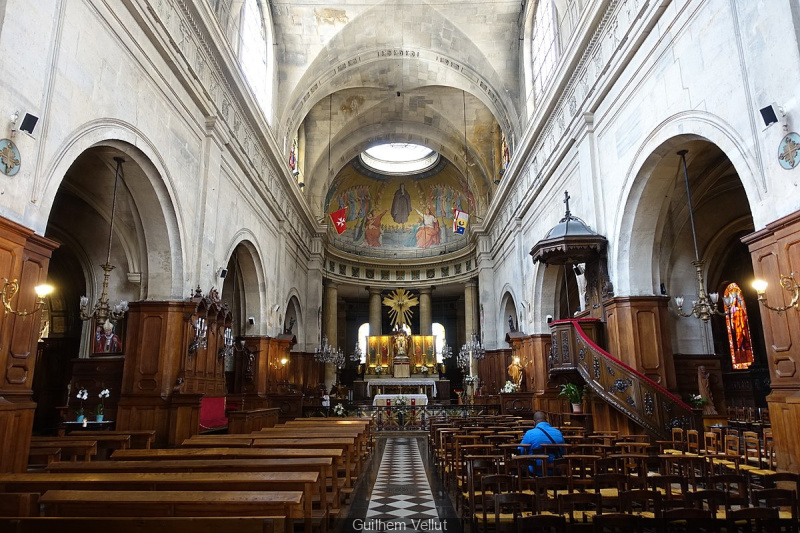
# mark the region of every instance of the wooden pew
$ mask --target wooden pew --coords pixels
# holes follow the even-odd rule
[[[25,517],[38,515],[39,501],[39,493],[31,492],[33,493],[0,493],[0,517]],[[1,527],[0,531],[4,531]]]
[[[65,438],[55,437],[51,439],[42,439],[32,440],[30,447],[31,454],[39,454],[39,450],[46,448],[60,448],[62,457],[69,456],[74,462],[79,457],[83,457],[83,460],[90,461],[92,457],[97,455],[97,441],[88,439],[76,440],[60,440]]]
[[[303,493],[299,491],[112,491],[87,490],[49,490],[40,499],[45,516],[102,517],[112,517],[133,516],[137,517],[158,516],[194,517],[211,516],[263,516],[268,515],[294,517],[302,516]],[[286,527],[284,531],[292,531]]]
[[[181,444],[182,447],[206,448],[211,447],[241,447],[246,448],[252,445],[253,438],[248,435],[197,435],[184,440]]]
[[[112,454],[112,460],[140,461],[145,460],[162,460],[166,459],[175,460],[208,459],[246,459],[250,460],[269,459],[292,459],[322,457],[330,458],[334,461],[333,476],[335,478],[338,467],[344,464],[344,448],[177,448],[175,449],[125,450],[118,450]],[[335,479],[336,483],[334,483],[336,496],[334,501],[339,502],[339,488],[338,479]]]
[[[88,430],[84,431],[71,431],[68,436],[96,436],[100,437],[108,435],[126,435],[130,436],[129,447],[136,449],[150,449],[155,440],[156,430],[109,430],[105,431],[101,430]]]
[[[61,448],[39,447],[33,447],[29,448],[28,464],[29,468],[45,466],[57,461],[61,461]]]
[[[282,517],[154,517],[101,518],[49,517],[27,517],[25,518],[0,518],[0,531],[7,533],[176,533],[285,533],[286,518]]]
[[[124,461],[60,462],[51,463],[47,468],[48,473],[85,473],[89,472],[110,473],[151,472],[307,472],[316,472],[320,475],[317,492],[320,496],[320,503],[322,511],[328,511],[328,499],[325,495],[328,480],[331,480],[333,501],[338,508],[339,497],[332,457],[309,457],[311,458],[277,459],[224,459],[220,460],[208,459]]]
[[[355,439],[351,437],[347,438],[339,437],[315,438],[302,437],[298,438],[257,438],[253,439],[252,448],[332,448],[341,447],[345,452],[345,488],[352,488],[352,480],[355,450]]]
[[[356,449],[361,457],[365,457],[369,455],[369,442],[367,433],[362,428],[350,426],[346,426],[326,425],[328,426],[316,427],[313,429],[295,426],[279,426],[271,428],[265,428],[250,434],[251,437],[258,438],[286,438],[307,437],[311,436],[318,437],[352,437],[356,439]]]
[[[84,490],[133,491],[226,491],[299,491],[304,495],[303,508],[298,515],[289,515],[294,518],[312,517],[312,502],[314,490],[319,485],[319,472],[201,472],[179,473],[125,472],[126,473],[24,473],[0,474],[0,492],[31,492],[43,494],[50,490]]]

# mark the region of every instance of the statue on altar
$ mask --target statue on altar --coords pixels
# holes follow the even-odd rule
[[[402,329],[398,328],[394,336],[394,344],[395,346],[394,357],[396,361],[399,358],[407,358],[407,354],[408,338],[406,332]]]

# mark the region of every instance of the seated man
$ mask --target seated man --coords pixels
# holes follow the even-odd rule
[[[521,453],[534,455],[543,454],[544,450],[541,444],[564,444],[565,442],[561,431],[550,425],[546,420],[546,414],[541,411],[535,411],[533,420],[536,424],[534,428],[527,431],[523,437],[521,444],[531,444],[527,451],[520,447]],[[554,459],[563,455],[563,448],[557,448],[549,447],[547,453],[549,456],[548,463],[552,464]]]

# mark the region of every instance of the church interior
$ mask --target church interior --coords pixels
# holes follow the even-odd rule
[[[797,531],[800,526],[800,276],[800,133],[800,4],[793,0],[72,0],[62,1],[0,1],[0,49],[6,73],[0,87],[0,234],[0,532],[249,533],[384,531]]]

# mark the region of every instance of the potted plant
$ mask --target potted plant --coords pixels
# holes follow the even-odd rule
[[[82,387],[78,392],[76,396],[80,401],[80,406],[75,410],[77,417],[77,422],[83,422],[85,416],[85,412],[83,404],[84,400],[88,400],[88,391]]]
[[[576,414],[582,413],[582,401],[585,390],[585,387],[581,387],[574,383],[560,384],[561,390],[558,395],[566,397],[572,406],[572,412]]]
[[[110,390],[107,388],[101,391],[98,396],[100,401],[96,408],[96,422],[102,422],[104,417],[104,400],[110,396]]]

